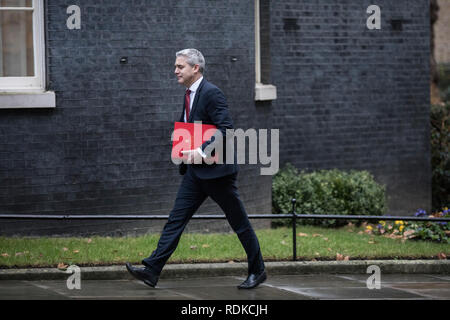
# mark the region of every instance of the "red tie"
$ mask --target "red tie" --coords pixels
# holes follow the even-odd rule
[[[185,99],[185,108],[186,118],[186,122],[190,121],[189,120],[190,104],[190,95],[191,91],[188,89],[186,90]]]

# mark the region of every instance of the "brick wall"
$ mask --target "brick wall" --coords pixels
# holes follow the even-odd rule
[[[254,106],[252,88],[254,84],[254,48],[248,44],[254,41],[254,26],[253,3],[234,0],[221,1],[114,0],[102,1],[90,0],[69,2],[81,7],[81,30],[68,30],[66,24],[68,3],[60,0],[47,1],[48,89],[56,91],[57,107],[53,110],[0,110],[0,213],[80,214],[168,214],[171,210],[180,181],[177,167],[170,162],[171,128],[182,112],[183,88],[179,86],[173,73],[176,51],[189,47],[198,48],[205,55],[207,62],[206,78],[220,87],[228,98],[230,111],[236,126],[242,128],[259,127],[252,117]],[[162,222],[146,221],[81,221],[63,222],[59,221],[33,222],[1,221],[0,234],[78,234],[82,233],[127,234],[161,230]],[[249,213],[271,213],[270,179],[259,176],[259,170],[253,166],[241,166],[239,181],[241,196]],[[188,230],[231,230],[225,221],[204,222],[197,220],[189,224]],[[218,214],[222,212],[214,202],[207,200],[198,213]],[[122,57],[128,57],[128,64],[119,64]]]
[[[429,125],[429,2],[423,0],[419,1],[401,0],[359,1],[345,0],[291,1],[271,1],[271,31],[272,81],[278,88],[278,99],[272,103],[274,127],[280,127],[281,163],[290,162],[304,170],[337,168],[344,169],[367,169],[375,175],[377,181],[387,185],[387,190],[390,214],[413,214],[417,208],[431,208]],[[377,3],[381,9],[381,30],[370,30],[366,29],[367,6]],[[392,19],[404,19],[402,31],[393,31],[390,23]]]
[[[195,0],[71,1],[82,9],[82,30],[67,30],[66,25],[68,3],[61,0],[47,1],[47,53],[49,89],[56,91],[57,107],[53,110],[0,110],[0,213],[82,214],[169,214],[181,179],[170,159],[170,128],[181,112],[183,93],[173,74],[174,53],[184,47],[196,47],[203,52],[207,60],[206,77],[225,91],[236,128],[280,128],[281,165],[290,162],[299,168],[308,170],[324,168],[367,169],[388,188],[390,214],[413,214],[418,207],[430,208],[429,107],[429,27],[428,0],[377,0],[382,12],[382,30],[367,30],[365,10],[373,1],[333,0],[305,0],[261,1],[262,15],[262,31],[271,33],[262,35],[263,79],[277,86],[278,100],[254,103],[254,15],[253,1],[223,0]],[[130,234],[161,230],[162,222],[134,221],[1,221],[0,234]],[[258,166],[242,165],[239,180],[241,196],[249,213],[269,213],[271,208],[271,177],[260,176]],[[190,221],[188,230],[230,230],[225,221],[204,222]],[[209,199],[200,209],[200,213],[219,213],[220,209]],[[404,19],[402,31],[392,30],[391,19]],[[128,57],[128,64],[120,64],[121,57]]]

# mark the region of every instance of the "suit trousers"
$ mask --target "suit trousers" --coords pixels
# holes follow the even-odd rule
[[[209,195],[220,207],[224,212],[227,219],[231,227],[237,235],[247,255],[248,265],[248,273],[261,273],[264,269],[264,264],[258,240],[249,220],[242,202],[239,197],[236,184],[237,173],[222,177],[213,179],[198,179],[189,165],[187,171],[184,176],[176,197],[174,206],[164,227],[156,249],[150,256],[142,261],[143,264],[151,269],[155,274],[159,275],[167,261],[175,250],[177,246],[182,233],[190,219]]]

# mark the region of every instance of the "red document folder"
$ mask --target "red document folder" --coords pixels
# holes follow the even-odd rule
[[[209,125],[197,123],[193,123],[175,122],[174,129],[173,138],[172,155],[172,159],[182,159],[187,157],[180,152],[182,151],[193,150],[199,148],[206,141],[210,140],[216,131],[217,127],[213,125]]]

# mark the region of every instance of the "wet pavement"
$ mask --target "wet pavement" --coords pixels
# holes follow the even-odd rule
[[[269,275],[268,280],[258,288],[251,290],[239,290],[235,287],[243,281],[245,277],[237,276],[209,277],[182,279],[160,279],[157,288],[151,288],[137,280],[80,280],[80,289],[68,289],[67,280],[38,280],[34,281],[20,280],[0,280],[0,300],[62,300],[71,299],[94,300],[201,300],[291,300],[338,299],[389,300],[393,299],[416,300],[450,300],[450,275],[434,274],[382,274],[380,280],[381,289],[369,289],[367,285],[369,274],[302,274],[300,275]]]

